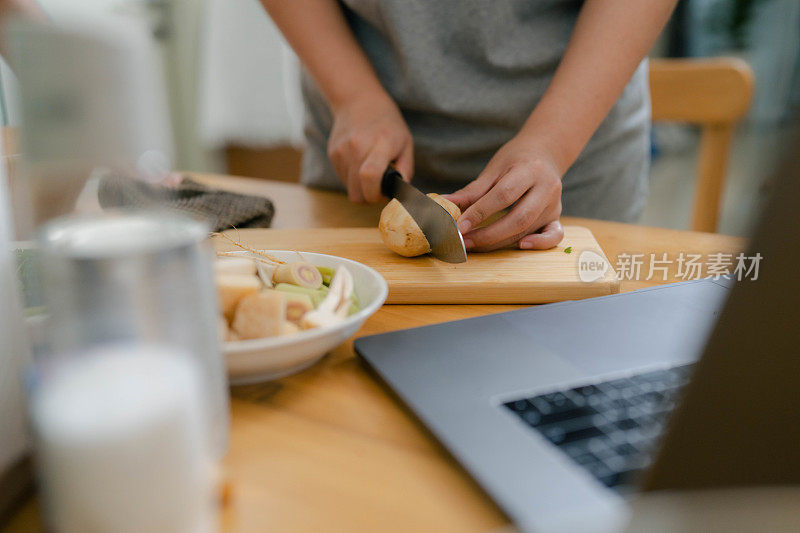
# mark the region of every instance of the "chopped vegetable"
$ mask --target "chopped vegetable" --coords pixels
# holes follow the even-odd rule
[[[250,259],[242,257],[221,257],[223,258],[218,258],[214,265],[215,274],[220,275],[256,275],[257,271],[256,263]]]
[[[335,274],[335,269],[329,267],[317,266],[317,268],[322,276],[324,286],[329,286],[334,274]]]
[[[237,306],[231,326],[234,332],[242,339],[252,339],[276,336],[281,333],[283,323],[286,319],[286,305],[283,293],[272,290],[264,290],[257,293],[249,295],[242,299]]]
[[[298,333],[302,330],[294,323],[288,321],[284,321],[281,326],[281,335],[293,335]]]
[[[572,252],[572,248],[571,246],[564,249],[564,251],[565,253],[570,254]]]
[[[353,277],[345,267],[336,268],[317,266],[305,261],[298,261],[289,263],[279,262],[266,253],[241,246],[248,251],[239,253],[220,252],[214,268],[220,306],[219,337],[225,341],[234,341],[297,334],[302,330],[340,323],[350,315],[360,310],[354,287]]]
[[[351,315],[359,311],[360,309],[360,305],[356,294],[354,290],[351,295],[351,306],[348,314]]]
[[[311,289],[319,289],[323,284],[323,277],[319,270],[313,265],[304,261],[300,261],[278,266],[273,275],[273,280],[276,284],[283,283],[292,284]]]
[[[329,291],[328,287],[323,286],[318,289],[314,290],[290,284],[282,283],[275,285],[275,290],[286,292],[309,295],[315,307],[321,303],[327,295]]]
[[[255,261],[258,276],[266,288],[273,288],[273,278],[277,265],[271,264],[261,261]]]
[[[345,267],[339,267],[331,283],[329,295],[314,310],[304,315],[301,321],[301,326],[305,329],[334,325],[343,321],[348,315],[352,302],[352,296],[354,292],[354,282],[352,276]]]
[[[299,324],[304,314],[314,309],[314,305],[310,296],[306,294],[287,292],[283,292],[286,303],[286,319],[290,322],[297,324]]]
[[[235,309],[240,300],[246,296],[258,292],[261,288],[261,283],[255,275],[237,275],[224,274],[216,276],[216,283],[221,313],[229,320],[232,320]]]

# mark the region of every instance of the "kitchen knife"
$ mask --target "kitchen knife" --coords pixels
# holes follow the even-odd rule
[[[384,173],[381,184],[381,191],[387,197],[397,199],[409,213],[421,229],[431,246],[431,254],[438,259],[450,263],[461,263],[466,261],[466,252],[462,236],[457,227],[456,222],[453,218],[443,207],[414,187],[403,180],[401,175],[391,164]]]

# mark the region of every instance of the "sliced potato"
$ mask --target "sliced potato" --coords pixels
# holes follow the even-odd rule
[[[272,290],[265,290],[249,295],[241,299],[236,308],[234,317],[231,326],[234,332],[242,339],[253,339],[277,336],[281,333],[282,325],[286,318],[286,306],[284,296],[281,292]]]
[[[241,299],[247,296],[258,292],[261,288],[261,283],[255,275],[243,275],[224,274],[217,275],[215,281],[217,288],[220,310],[227,320],[232,320],[237,305]]]
[[[256,266],[254,261],[250,258],[236,257],[218,257],[214,263],[214,270],[217,275],[256,275]]]
[[[299,327],[295,324],[289,321],[284,321],[281,326],[281,335],[287,336],[296,334],[301,331]]]

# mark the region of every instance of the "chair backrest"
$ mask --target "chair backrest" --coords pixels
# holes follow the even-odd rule
[[[734,58],[714,58],[710,59],[651,59],[649,74],[652,105],[652,120],[657,121],[684,122],[701,126],[702,130],[698,161],[697,181],[691,230],[712,232],[716,231],[721,199],[734,127],[737,121],[748,112],[753,92],[753,73],[748,64],[742,60]]]

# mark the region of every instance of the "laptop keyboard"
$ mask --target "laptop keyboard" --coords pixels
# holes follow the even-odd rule
[[[650,464],[652,451],[680,390],[687,382],[693,363],[648,372],[508,402],[503,404],[573,460],[586,469],[603,484],[626,495],[634,489],[637,475]]]

